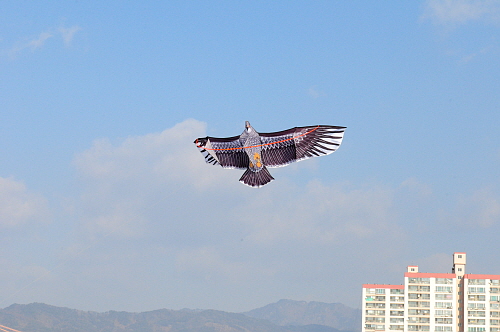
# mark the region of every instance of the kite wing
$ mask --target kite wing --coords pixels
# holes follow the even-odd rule
[[[297,127],[278,132],[270,133],[260,133],[262,144],[262,159],[265,165],[269,167],[278,167],[285,166],[293,162],[302,160],[317,156],[327,155],[336,151],[341,143],[343,138],[345,127],[322,125],[315,126]]]
[[[208,137],[196,139],[194,142],[205,158],[205,161],[210,164],[216,165],[220,165],[224,168],[229,168],[244,169],[248,168],[249,163],[249,159],[243,148],[243,147],[239,140],[239,136],[233,136],[235,137],[222,138]]]

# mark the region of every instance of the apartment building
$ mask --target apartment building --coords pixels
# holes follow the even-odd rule
[[[398,285],[374,284],[364,284],[362,291],[363,304],[362,309],[362,332],[387,331],[425,331],[448,332],[500,332],[500,275],[474,274],[466,274],[466,253],[456,251],[453,255],[453,265],[451,273],[427,273],[419,272],[418,266],[408,266],[407,271],[404,275],[404,284]]]

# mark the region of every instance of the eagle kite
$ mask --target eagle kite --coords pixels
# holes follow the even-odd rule
[[[294,162],[317,156],[330,154],[337,150],[341,143],[343,138],[345,127],[324,125],[297,127],[273,133],[257,133],[247,120],[243,133],[239,136],[224,138],[206,137],[197,139],[193,141],[204,156],[207,163],[215,165],[219,164],[224,168],[246,169],[239,181],[251,187],[260,187],[274,180],[266,167],[282,167]]]

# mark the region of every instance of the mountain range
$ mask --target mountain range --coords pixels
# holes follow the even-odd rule
[[[162,309],[138,313],[111,311],[102,313],[58,307],[40,303],[22,304],[15,304],[0,310],[0,331],[21,332],[195,332],[238,332],[242,331],[261,332],[358,332],[360,328],[361,310],[351,308],[339,303],[330,303],[281,300],[275,303],[243,313],[233,313],[215,310],[194,310],[188,309],[176,310]]]

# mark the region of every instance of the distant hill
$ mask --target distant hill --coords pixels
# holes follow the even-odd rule
[[[5,326],[24,332],[244,332],[340,332],[336,328],[315,323],[307,324],[295,324],[295,326],[281,326],[268,320],[253,317],[239,313],[231,313],[214,310],[173,310],[163,309],[139,313],[135,313],[111,311],[103,313],[84,311],[47,305],[39,303],[34,303],[25,305],[15,304],[0,310],[0,327]]]
[[[333,327],[340,330],[347,331],[359,331],[361,324],[361,310],[348,307],[340,303],[333,303],[311,302],[287,300],[281,300],[276,303],[270,304],[263,307],[246,312],[244,314],[251,317],[267,320],[279,326],[316,324],[326,326]]]

